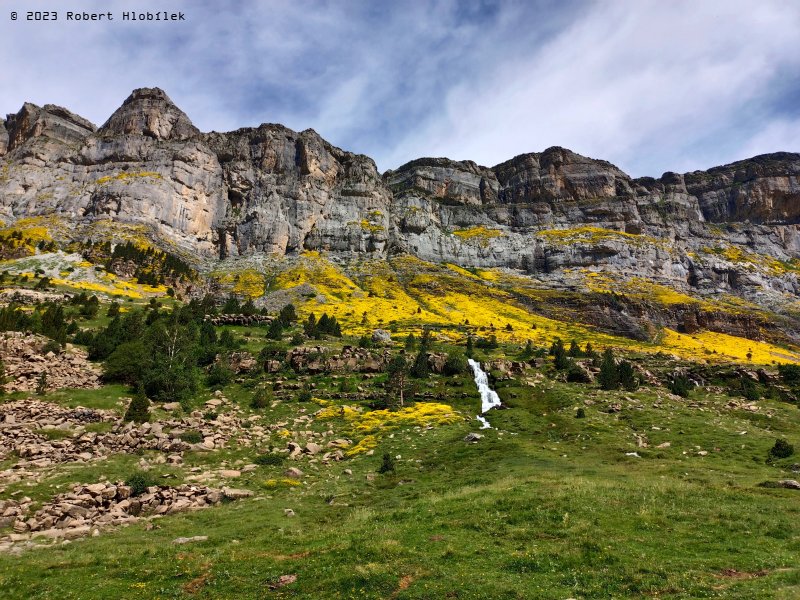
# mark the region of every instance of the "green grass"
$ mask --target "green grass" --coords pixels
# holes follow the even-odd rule
[[[428,430],[400,430],[385,434],[374,454],[325,467],[305,461],[260,467],[230,483],[256,491],[256,497],[203,511],[156,520],[156,529],[147,532],[142,524],[104,531],[103,535],[16,556],[0,555],[0,596],[4,598],[239,598],[243,597],[310,598],[787,598],[800,596],[799,540],[800,493],[757,487],[761,481],[790,477],[791,458],[770,466],[764,459],[779,434],[796,440],[800,414],[795,406],[764,400],[758,415],[724,408],[730,397],[696,392],[688,401],[668,396],[663,389],[645,388],[636,392],[610,392],[546,379],[529,386],[524,378],[497,383],[507,408],[488,415],[495,428],[476,444],[464,444],[462,437],[477,426],[476,421]],[[66,467],[36,486],[10,486],[40,501],[74,483],[126,477],[137,466],[138,456],[118,456],[101,463]],[[155,475],[171,474],[179,484],[193,465],[206,469],[249,462],[267,448],[232,445],[217,453],[187,453],[184,468],[156,466]],[[272,409],[249,410],[252,385],[235,384],[224,390],[227,397],[267,423],[283,421],[318,407],[285,400]],[[434,378],[420,390],[444,395],[471,419],[478,399],[467,378]],[[262,483],[295,465],[307,472],[301,486],[265,488]],[[68,391],[60,402],[101,406],[100,392]],[[320,395],[336,401],[338,377],[313,377]],[[383,451],[398,456],[396,473],[366,478],[379,468]],[[328,420],[300,428],[345,434],[346,424]],[[171,539],[196,535],[209,535],[207,542],[175,547]],[[281,575],[297,574],[296,583],[270,591]],[[111,407],[124,389],[105,388]],[[606,413],[609,403],[622,403],[622,412]],[[586,419],[573,418],[578,405],[586,408]],[[648,448],[637,447],[636,435],[647,439]],[[298,516],[284,517],[284,508],[292,508]],[[642,458],[624,456],[636,450]],[[655,448],[667,440],[670,448]]]

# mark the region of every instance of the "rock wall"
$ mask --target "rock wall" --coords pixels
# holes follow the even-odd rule
[[[162,90],[136,89],[100,129],[62,107],[27,104],[0,124],[0,217],[9,223],[21,217],[56,213],[72,224],[106,220],[149,225],[161,238],[211,268],[216,260],[264,253],[281,256],[305,250],[323,250],[335,255],[384,257],[393,252],[408,252],[427,260],[451,262],[466,266],[509,267],[545,275],[569,268],[610,268],[706,289],[760,286],[792,294],[798,290],[795,273],[755,272],[720,259],[696,257],[705,248],[729,245],[784,261],[800,256],[800,154],[781,153],[766,155],[701,172],[634,179],[606,161],[591,159],[559,147],[519,156],[491,168],[442,158],[421,158],[380,176],[372,159],[335,148],[310,129],[299,133],[273,123],[226,133],[201,133]]]

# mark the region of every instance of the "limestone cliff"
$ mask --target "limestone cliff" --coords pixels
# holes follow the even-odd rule
[[[299,133],[273,123],[226,133],[201,133],[162,90],[136,89],[100,129],[62,107],[27,104],[0,124],[0,217],[8,223],[33,215],[56,215],[75,225],[107,220],[149,226],[157,238],[195,258],[200,268],[212,268],[217,260],[266,254],[280,256],[318,249],[339,257],[382,257],[405,251],[427,260],[476,267],[505,267],[524,271],[553,283],[569,270],[608,270],[664,282],[676,288],[710,293],[731,292],[768,303],[799,293],[800,154],[781,153],[766,155],[701,172],[633,179],[612,164],[556,147],[515,157],[492,168],[441,158],[421,158],[380,176],[372,159],[336,148],[310,129]]]

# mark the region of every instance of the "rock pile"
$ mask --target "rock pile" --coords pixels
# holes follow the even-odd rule
[[[242,325],[246,326],[255,325],[263,323],[270,323],[274,318],[273,316],[263,315],[226,314],[215,316],[206,316],[205,320],[211,322],[214,326],[227,325]]]
[[[378,373],[383,371],[391,356],[391,351],[387,349],[380,352],[371,352],[365,349],[352,346],[344,346],[338,355],[328,356],[325,348],[318,346],[314,347],[302,346],[290,350],[286,356],[286,363],[297,372],[305,372],[311,374],[316,374],[326,372],[343,372]]]
[[[11,303],[29,305],[33,305],[48,302],[61,302],[68,301],[72,296],[72,294],[47,292],[22,288],[13,288],[0,290],[0,304],[7,304]]]
[[[87,360],[86,353],[74,346],[59,354],[51,352],[44,353],[43,349],[48,339],[42,336],[17,332],[4,332],[0,338],[0,357],[4,363],[8,382],[3,386],[7,392],[22,391],[35,391],[42,373],[46,373],[47,389],[70,388],[95,389],[100,387],[101,369]]]
[[[0,550],[9,548],[13,543],[37,538],[54,539],[71,539],[90,535],[98,527],[131,523],[141,518],[165,515],[188,510],[195,510],[218,504],[225,498],[232,500],[252,495],[250,491],[225,488],[218,489],[186,484],[177,487],[163,486],[148,486],[142,495],[135,496],[132,488],[121,482],[110,483],[82,484],[74,487],[72,491],[58,496],[31,515],[27,515],[29,502],[3,506],[5,518],[13,517],[13,533],[0,539]]]

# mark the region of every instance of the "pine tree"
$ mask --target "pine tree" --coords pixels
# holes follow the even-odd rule
[[[150,418],[149,411],[150,402],[145,394],[144,389],[140,386],[130,403],[123,418],[124,421],[132,421],[138,423],[148,422]]]
[[[582,351],[574,338],[571,342],[570,347],[568,351],[568,355],[573,358],[577,358],[582,356]]]
[[[278,318],[280,320],[284,327],[289,327],[290,325],[298,320],[298,318],[295,307],[292,303],[286,305],[280,310]]]
[[[472,358],[474,354],[474,343],[472,335],[468,335],[467,338],[465,355],[469,358]]]
[[[427,378],[429,374],[428,359],[428,354],[421,346],[421,348],[415,359],[411,368],[411,373],[413,377],[422,379]]]
[[[37,381],[36,392],[39,395],[44,395],[47,389],[47,376],[46,372],[42,371]]]
[[[618,366],[617,372],[618,370],[619,382],[623,388],[629,391],[633,391],[639,388],[640,382],[638,377],[631,363],[622,360]]]
[[[406,337],[404,346],[406,350],[413,350],[417,347],[417,342],[416,338],[412,332]]]
[[[614,359],[612,348],[606,348],[603,354],[603,357],[598,378],[601,388],[605,390],[614,390],[618,388],[620,384],[620,380],[618,368]]]
[[[275,340],[279,340],[282,338],[283,328],[281,320],[278,318],[271,321],[268,329],[267,338]]]
[[[408,365],[404,355],[396,355],[389,363],[387,367],[388,378],[387,387],[391,393],[396,394],[397,400],[400,406],[404,406],[404,396],[408,373]]]
[[[551,348],[551,351],[554,357],[554,365],[557,370],[562,370],[567,369],[570,365],[570,361],[568,357],[562,341],[560,338],[556,338]]]
[[[304,332],[307,337],[313,338],[318,336],[317,326],[317,322],[315,314],[311,313],[308,317],[304,325]]]

